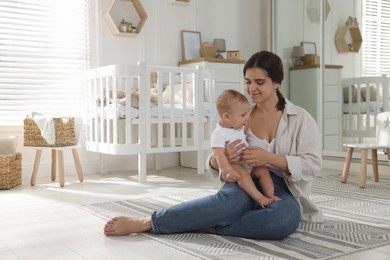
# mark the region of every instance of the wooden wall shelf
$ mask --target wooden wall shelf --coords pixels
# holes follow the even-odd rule
[[[359,52],[363,40],[362,38],[359,27],[355,26],[341,26],[336,33],[335,40],[336,47],[339,53],[352,52]],[[350,34],[351,42],[347,42],[346,37],[347,39],[347,34]]]
[[[224,63],[243,64],[245,63],[245,60],[237,59],[227,59],[215,58],[204,57],[195,59],[188,60],[184,60],[179,62],[179,66],[189,64],[201,62],[207,62]]]
[[[188,5],[190,2],[190,0],[167,0],[169,4],[174,5]]]
[[[139,0],[111,0],[106,9],[103,15],[106,22],[113,34],[119,36],[132,36],[136,35],[140,33],[148,17],[148,16],[143,6]],[[112,17],[113,10],[117,2],[128,2],[128,13],[132,13],[131,12],[133,8],[138,15],[138,17],[132,17],[132,21],[129,20],[132,24],[136,26],[136,33],[126,32],[120,32],[118,28],[120,21],[125,17]]]

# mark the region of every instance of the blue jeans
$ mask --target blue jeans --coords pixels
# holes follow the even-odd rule
[[[294,232],[300,223],[301,217],[300,208],[297,202],[289,191],[283,179],[271,173],[275,189],[275,195],[283,200],[273,202],[267,207],[263,209],[258,205],[239,187],[237,183],[225,183],[221,190],[215,194],[204,197],[179,204],[153,212],[152,217],[152,227],[153,231],[159,234],[164,234],[197,231],[202,229],[209,228],[211,233],[221,235],[267,240],[284,239]],[[259,188],[257,179],[254,180]]]

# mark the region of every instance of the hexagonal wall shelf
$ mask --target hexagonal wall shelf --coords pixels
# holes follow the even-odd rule
[[[140,0],[111,0],[106,9],[104,13],[104,18],[107,24],[114,35],[123,36],[131,36],[141,32],[143,26],[146,21],[148,16],[141,3]],[[133,24],[136,28],[136,32],[120,32],[118,28],[122,19]]]
[[[335,41],[336,47],[339,53],[350,52],[358,52],[360,49],[363,40],[360,31],[359,27],[355,26],[343,26],[338,28],[338,30],[335,37]]]

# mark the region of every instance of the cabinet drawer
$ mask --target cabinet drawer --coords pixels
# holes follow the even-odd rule
[[[339,108],[339,103],[337,102],[325,102],[324,105],[324,118],[340,118],[341,116],[341,112]]]
[[[325,85],[330,84],[338,85],[339,83],[339,70],[337,69],[325,69],[324,74],[324,81]]]
[[[323,146],[324,150],[338,150],[340,147],[340,139],[338,135],[330,135],[328,136],[324,136],[324,144]]]
[[[339,85],[325,85],[324,88],[324,100],[325,102],[330,101],[336,101],[340,100],[339,95],[340,97],[339,90]]]
[[[337,119],[325,119],[324,122],[324,135],[337,135],[339,132],[339,120]]]

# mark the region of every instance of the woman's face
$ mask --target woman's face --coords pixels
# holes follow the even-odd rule
[[[271,78],[269,77],[267,72],[259,68],[247,68],[245,75],[245,82],[246,90],[249,96],[253,103],[261,103],[267,100],[274,95],[276,95],[276,90],[280,84],[272,82]]]

